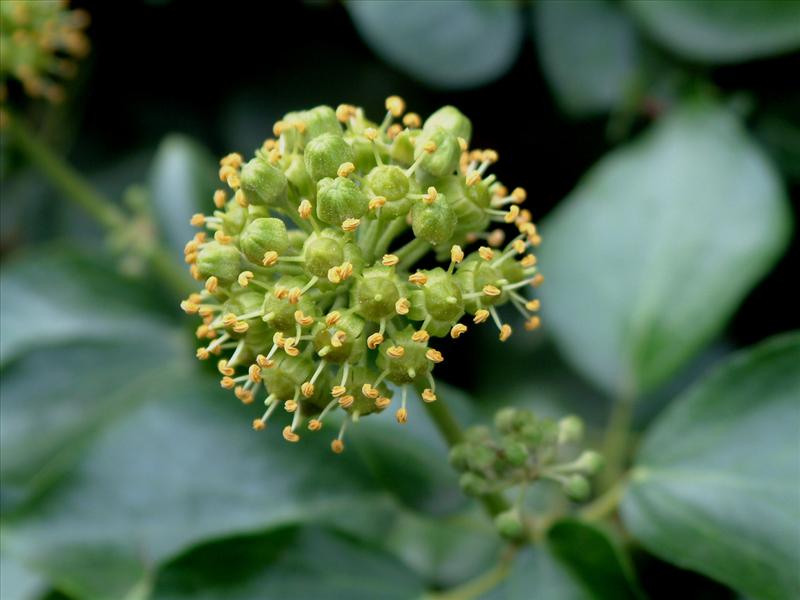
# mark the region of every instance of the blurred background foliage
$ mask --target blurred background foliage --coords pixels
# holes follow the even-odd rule
[[[155,278],[138,251],[157,238],[176,256],[192,233],[187,217],[209,203],[216,179],[216,158],[230,151],[253,152],[285,111],[347,101],[380,115],[386,95],[399,94],[420,115],[452,103],[473,119],[476,146],[498,149],[500,179],[526,187],[534,219],[542,221],[542,334],[515,335],[501,348],[490,333],[477,332],[443,348],[449,359],[436,370],[451,386],[443,396],[466,424],[485,419],[501,405],[528,406],[545,415],[579,414],[587,421],[591,443],[600,447],[606,422],[631,422],[638,453],[610,448],[635,465],[619,516],[599,526],[575,518],[560,520],[537,546],[521,551],[507,577],[483,598],[791,598],[799,595],[800,452],[800,342],[798,328],[800,245],[793,233],[800,197],[800,5],[790,0],[451,2],[237,3],[206,9],[182,0],[117,3],[73,2],[91,14],[91,50],[59,105],[27,101],[11,83],[7,102],[44,143],[68,159],[99,189],[135,216],[134,225],[108,236],[45,179],[11,135],[2,135],[0,403],[1,598],[413,598],[463,583],[491,567],[505,551],[488,521],[462,496],[446,461],[446,448],[418,410],[403,429],[380,417],[355,429],[347,453],[336,458],[313,436],[290,448],[273,431],[257,436],[247,429],[250,418],[193,359],[190,325],[178,311],[174,291]],[[531,506],[548,506],[545,484]]]

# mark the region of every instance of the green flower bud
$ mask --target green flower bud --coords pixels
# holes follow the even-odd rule
[[[288,183],[286,177],[282,171],[264,159],[256,157],[242,166],[240,178],[242,190],[248,203],[256,205],[279,205],[287,200]]]
[[[466,456],[467,463],[470,470],[475,471],[487,471],[495,464],[497,457],[495,450],[485,445],[470,445],[468,449]]]
[[[479,496],[487,494],[491,491],[491,487],[488,481],[483,477],[471,472],[466,472],[461,475],[459,479],[459,484],[465,494],[472,496]]]
[[[392,268],[381,265],[365,270],[355,289],[355,304],[359,313],[367,319],[373,321],[378,321],[395,315],[395,304],[400,298],[397,279]]]
[[[240,271],[240,257],[239,250],[233,245],[221,244],[215,241],[206,244],[200,251],[197,260],[197,267],[199,272],[202,277],[207,278],[213,276],[217,278],[222,284],[228,284],[236,280]]]
[[[491,439],[491,431],[488,426],[478,425],[465,429],[464,436],[465,441],[475,444],[485,443]]]
[[[467,457],[468,455],[468,445],[463,443],[452,447],[449,453],[449,461],[452,467],[459,471],[465,471],[468,467]]]
[[[380,353],[377,364],[383,370],[387,372],[387,379],[397,385],[401,385],[418,381],[427,382],[427,374],[432,370],[432,363],[425,354],[429,349],[426,343],[416,342],[410,339],[414,332],[411,326],[393,336],[393,343],[384,342],[380,347]],[[402,355],[398,356],[389,353],[390,349],[396,347],[402,348]]]
[[[271,394],[282,400],[292,399],[296,394],[298,388],[306,381],[313,371],[314,365],[309,357],[301,355],[296,357],[284,356],[277,359],[275,366],[268,369],[262,369],[261,373],[264,381]]]
[[[276,251],[279,255],[285,252],[289,244],[289,239],[285,224],[278,218],[257,218],[247,225],[239,240],[241,250],[251,262],[260,265],[265,253],[269,251]]]
[[[511,407],[506,407],[496,412],[494,419],[494,423],[496,428],[499,432],[505,434],[510,433],[516,428],[517,410]]]
[[[495,526],[499,534],[506,539],[518,539],[522,537],[525,531],[524,525],[520,516],[516,509],[511,509],[497,515],[494,520]]]
[[[307,143],[319,136],[326,134],[331,134],[342,135],[342,129],[336,117],[335,111],[330,107],[325,105],[321,105],[302,113],[302,117],[305,127],[304,136]]]
[[[352,161],[360,173],[367,173],[377,165],[374,149],[374,144],[362,136],[355,136],[349,138],[354,157]],[[384,159],[388,158],[384,150],[380,149],[379,153]]]
[[[560,420],[558,424],[558,443],[563,444],[580,441],[583,435],[584,429],[583,421],[578,416],[570,415]]]
[[[425,121],[423,127],[423,131],[427,132],[434,131],[438,129],[444,129],[457,138],[461,136],[468,144],[471,139],[472,128],[471,121],[462,113],[456,108],[452,106],[445,106],[432,113]]]
[[[304,250],[303,254],[305,262],[305,269],[310,275],[322,278],[327,277],[328,271],[333,267],[341,265],[344,261],[344,244],[338,235],[334,234],[330,234],[326,231],[321,234],[313,234],[309,236],[304,246]]]
[[[222,216],[223,233],[230,236],[236,236],[240,234],[247,223],[249,215],[248,209],[239,205],[232,199],[226,206],[225,211]]]
[[[353,396],[353,403],[346,408],[347,412],[361,416],[365,416],[376,412],[380,412],[386,408],[377,403],[377,398],[372,398],[364,394],[362,389],[365,384],[372,384],[377,378],[379,374],[372,369],[362,366],[357,366],[352,369],[351,383],[348,387],[347,393]],[[381,384],[377,387],[380,398],[392,398],[393,393],[385,384]]]
[[[452,175],[438,179],[435,183],[435,187],[446,198],[457,217],[457,232],[466,233],[485,230],[490,221],[486,209],[490,206],[491,196],[484,181],[471,186],[467,186],[464,177]]]
[[[311,200],[315,199],[316,195],[316,183],[312,179],[305,167],[304,156],[297,154],[292,154],[288,158],[284,166],[284,172],[289,184],[291,191],[296,202],[303,198]]]
[[[357,315],[345,314],[333,327],[321,327],[315,335],[313,340],[316,352],[318,356],[328,362],[334,363],[355,362],[362,356],[364,351],[363,340],[360,339],[364,329],[364,320]]]
[[[461,291],[453,277],[443,269],[438,267],[425,272],[428,280],[423,289],[426,310],[428,314],[437,320],[453,323],[457,322],[464,313],[464,303]]]
[[[583,471],[589,475],[594,475],[601,471],[604,465],[604,458],[597,451],[587,450],[582,453],[576,462],[576,468]]]
[[[529,456],[527,448],[523,443],[512,439],[508,439],[503,441],[502,449],[506,459],[512,465],[518,467],[524,465],[527,461]]]
[[[469,300],[465,304],[466,311],[473,314],[483,307],[507,302],[508,298],[507,292],[503,291],[503,286],[506,282],[498,270],[489,263],[475,254],[471,254],[459,266],[455,276],[462,289],[466,293],[481,293],[480,298]],[[488,285],[502,291],[499,295],[491,296],[482,293]]]
[[[567,481],[563,485],[564,493],[571,499],[577,501],[583,501],[589,497],[591,490],[589,482],[584,476],[575,474],[568,477]]]
[[[386,200],[386,204],[380,208],[380,215],[382,219],[393,219],[407,214],[412,202],[407,196],[411,190],[411,182],[402,169],[393,165],[382,165],[374,168],[370,171],[366,179],[366,184],[375,196],[383,196]]]
[[[326,178],[335,178],[340,165],[346,162],[354,162],[355,158],[352,148],[340,134],[324,133],[307,143],[304,154],[304,165],[311,178],[316,181]]]
[[[455,215],[443,195],[439,194],[436,200],[429,204],[424,201],[420,201],[414,204],[411,212],[413,233],[418,238],[424,240],[433,245],[441,244],[450,240],[454,232],[457,220]]]
[[[318,218],[328,224],[339,226],[348,218],[361,218],[366,212],[368,208],[368,200],[366,196],[356,183],[347,178],[337,177],[336,179],[326,178],[319,181],[317,188],[317,205],[316,210]]]
[[[390,148],[390,156],[392,160],[400,164],[407,166],[411,165],[414,161],[416,144],[423,132],[419,129],[413,130],[405,129],[395,139]]]
[[[454,173],[458,167],[461,154],[461,148],[456,137],[442,128],[424,132],[416,142],[414,160],[420,159],[419,169],[430,177],[437,178]],[[435,144],[434,152],[429,152],[425,149],[429,143]]]

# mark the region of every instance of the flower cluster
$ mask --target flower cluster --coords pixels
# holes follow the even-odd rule
[[[214,193],[214,213],[193,215],[192,224],[207,229],[186,244],[185,254],[195,280],[204,281],[204,288],[181,303],[185,312],[203,317],[196,336],[204,342],[196,356],[204,360],[216,355],[223,388],[230,388],[242,402],[252,403],[262,385],[266,391],[266,412],[252,423],[260,431],[280,405],[294,417],[283,430],[285,440],[298,441],[304,423],[310,431],[319,430],[332,410],[347,413],[332,449],[341,453],[345,427],[360,417],[387,409],[399,387],[398,423],[406,423],[408,388],[416,388],[425,402],[436,401],[436,384],[431,370],[445,358],[433,345],[434,338],[459,338],[472,325],[493,321],[503,342],[513,333],[498,311],[500,305],[511,304],[525,317],[527,330],[539,327],[538,302],[522,294],[524,288],[542,283],[531,248],[541,242],[528,210],[519,209],[527,194],[521,187],[510,191],[486,171],[499,158],[494,150],[470,149],[471,122],[451,105],[434,112],[425,122],[415,113],[406,113],[403,100],[395,96],[386,99],[386,115],[380,124],[367,120],[362,109],[347,104],[289,113],[274,125],[273,134],[248,162],[237,152],[222,158],[218,177],[229,187]],[[418,270],[413,266],[431,251],[444,266]],[[492,223],[514,225],[517,234],[506,244],[502,229],[490,230]],[[471,243],[477,246],[471,253],[464,250]]]
[[[461,473],[460,484],[465,493],[476,496],[498,493],[512,487],[519,487],[523,493],[528,485],[542,478],[558,482],[567,496],[576,501],[585,500],[591,492],[588,477],[597,474],[603,465],[603,458],[595,451],[587,450],[573,460],[563,460],[563,448],[579,442],[583,436],[583,423],[578,417],[568,416],[557,422],[547,419],[539,419],[528,409],[502,408],[494,417],[495,432],[485,426],[475,426],[465,432],[464,441],[450,449],[450,463]],[[523,528],[519,506],[498,515],[495,522],[501,534],[511,538],[519,537]]]
[[[2,49],[0,56],[0,102],[5,98],[7,91],[7,80],[13,78],[20,82],[26,94],[35,98],[45,98],[56,103],[63,99],[64,91],[57,79],[72,77],[78,68],[74,60],[86,55],[89,49],[89,41],[83,31],[89,24],[89,14],[82,10],[69,10],[66,2],[55,0],[3,0],[0,4],[0,45]]]

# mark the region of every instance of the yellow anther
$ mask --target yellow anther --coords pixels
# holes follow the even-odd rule
[[[303,199],[300,203],[298,207],[298,212],[299,216],[303,219],[308,219],[312,213],[313,208],[311,203],[308,199]]]
[[[242,334],[242,333],[246,333],[248,331],[249,327],[248,323],[244,321],[240,321],[235,324],[234,324],[232,328],[234,332]]]
[[[508,212],[504,215],[504,223],[511,223],[515,221],[519,215],[520,211],[519,206],[513,203],[509,208]]]
[[[196,350],[196,357],[201,360],[206,360],[209,358],[210,354],[208,350],[205,347],[201,347]]]
[[[314,317],[304,314],[302,310],[297,310],[294,314],[294,318],[297,323],[302,326],[308,326],[314,323]]]
[[[331,327],[337,323],[338,323],[341,318],[341,313],[337,311],[333,311],[326,316],[325,321],[327,327]]]
[[[328,269],[327,278],[331,283],[336,284],[340,283],[342,280],[340,267],[335,266]]]
[[[248,370],[248,374],[249,378],[253,383],[257,383],[261,381],[262,377],[261,376],[261,367],[257,364],[251,364]]]
[[[479,309],[475,314],[472,321],[476,324],[480,324],[484,322],[489,318],[490,314],[489,310],[483,309]]]
[[[331,390],[331,394],[334,398],[338,398],[346,393],[346,388],[345,386],[337,385],[338,386],[334,386]]]
[[[235,382],[232,377],[228,376],[224,376],[220,381],[221,388],[222,387],[226,389],[231,389],[235,386]]]
[[[378,389],[372,386],[368,383],[365,383],[361,389],[362,394],[366,397],[373,399],[377,398],[380,394]]]
[[[466,325],[458,323],[452,327],[450,332],[451,338],[456,339],[465,333],[468,329]]]
[[[293,413],[297,410],[299,406],[298,402],[292,399],[293,400],[287,400],[284,404],[284,408],[286,412]]]
[[[237,316],[233,313],[227,313],[223,315],[222,320],[223,325],[227,327],[231,327],[235,325],[238,321]]]
[[[259,366],[263,368],[269,368],[273,367],[275,363],[273,359],[268,359],[265,355],[261,354],[256,356],[256,361]]]
[[[462,153],[465,153],[468,149],[468,143],[465,138],[459,136],[457,139]]]
[[[333,452],[337,454],[341,454],[344,450],[344,444],[341,440],[337,439],[334,439],[331,443],[331,449]]]
[[[201,280],[202,276],[196,264],[192,264],[190,268],[190,274],[193,279],[197,281]]]
[[[281,153],[278,147],[274,147],[268,154],[268,162],[273,165],[275,165],[280,161],[281,157]]]
[[[341,347],[346,340],[347,335],[344,331],[338,330],[331,337],[330,342],[332,347],[337,348]]]
[[[196,254],[199,248],[198,243],[193,239],[185,244],[184,249],[184,254],[187,256],[191,254]]]
[[[204,286],[206,290],[212,293],[218,288],[219,282],[217,276],[210,276],[206,281]]]
[[[489,163],[495,163],[500,159],[498,154],[495,150],[487,149],[483,151],[481,161]]]
[[[237,204],[243,208],[246,208],[249,204],[245,195],[242,189],[237,189],[234,196]]]
[[[302,296],[302,288],[296,287],[290,290],[287,298],[290,304],[297,304]]]
[[[343,221],[341,227],[343,231],[348,232],[353,232],[359,227],[360,223],[360,219],[354,218],[348,218]]]
[[[242,155],[236,152],[232,152],[221,158],[219,162],[220,166],[230,166],[237,170],[242,165],[243,161]]]
[[[303,121],[297,121],[292,124],[296,130],[302,134],[306,132],[307,127],[305,122]]]
[[[219,243],[224,245],[228,244],[232,241],[233,237],[224,234],[222,230],[217,230],[214,235],[214,239]]]
[[[512,248],[519,254],[524,253],[527,247],[526,243],[523,240],[517,239],[512,242]]]
[[[306,382],[301,385],[301,392],[306,398],[310,398],[314,394],[315,388],[314,384],[310,382]]]
[[[373,350],[379,346],[384,340],[384,336],[381,334],[376,332],[371,335],[367,338],[367,344],[368,348]]]
[[[322,421],[321,421],[317,419],[311,419],[308,424],[308,429],[311,431],[319,431],[322,427]]]
[[[504,198],[508,195],[508,191],[505,185],[497,183],[492,188],[493,192],[493,196],[500,198]]]
[[[431,186],[427,188],[427,193],[423,195],[423,201],[427,204],[431,204],[436,201],[438,197],[438,193],[435,187]]]
[[[501,342],[505,341],[511,336],[512,332],[512,328],[507,324],[503,324],[500,329],[499,338]]]
[[[403,124],[407,127],[413,129],[419,128],[422,122],[420,116],[416,113],[410,112],[405,115],[402,120]]]
[[[221,189],[215,191],[213,197],[213,201],[215,206],[220,209],[224,207],[227,200],[227,195],[225,191]]]
[[[385,105],[386,109],[390,112],[393,117],[400,117],[405,110],[405,103],[403,99],[399,96],[393,95],[386,98]]]
[[[404,424],[407,422],[408,416],[407,410],[404,408],[400,408],[395,412],[396,419],[399,424]]]
[[[403,130],[402,126],[396,123],[389,126],[386,132],[387,137],[391,140],[394,140]]]
[[[482,293],[487,296],[492,297],[498,296],[502,293],[500,289],[493,285],[487,283],[482,289]]]
[[[265,252],[262,261],[262,265],[266,267],[272,267],[278,262],[279,256],[277,252],[273,250]]]
[[[411,337],[412,341],[420,343],[424,343],[430,339],[430,335],[426,330],[422,329],[413,333]]]
[[[289,292],[288,288],[281,286],[276,286],[273,291],[273,295],[278,299],[284,299],[288,296]]]
[[[369,127],[364,130],[364,135],[369,141],[373,142],[378,138],[379,134],[379,133],[375,128]]]
[[[210,330],[207,325],[203,324],[199,326],[198,326],[195,332],[195,334],[198,339],[201,339],[206,338]]]
[[[542,274],[539,274],[535,275],[531,283],[532,287],[539,287],[544,281],[544,277]]]
[[[382,410],[388,407],[391,403],[391,399],[387,397],[380,397],[375,400],[375,404],[376,408]]]
[[[410,301],[406,298],[401,298],[396,301],[395,306],[395,312],[400,315],[404,315],[408,314],[411,306]]]
[[[253,430],[257,431],[261,431],[265,429],[266,425],[266,423],[260,419],[254,419],[252,422],[252,426]]]
[[[532,316],[526,321],[524,326],[527,331],[531,331],[536,329],[540,327],[541,323],[540,317],[536,316]]]
[[[196,227],[200,227],[205,225],[205,220],[206,218],[204,214],[200,213],[195,213],[190,220],[191,225]]]
[[[424,286],[428,280],[427,276],[423,273],[419,271],[409,276],[408,281],[416,285]]]
[[[340,275],[342,280],[346,280],[348,278],[353,274],[354,268],[352,263],[346,261],[339,267],[340,271]]]
[[[180,304],[181,309],[188,314],[196,314],[199,310],[199,306],[195,303],[188,300],[183,300]]]
[[[530,243],[535,247],[538,247],[541,243],[541,237],[538,235],[534,235],[529,238]]]
[[[282,120],[278,120],[274,125],[272,130],[274,135],[278,138],[284,132],[292,128],[291,124],[290,124]]]
[[[355,171],[355,165],[351,162],[345,162],[340,165],[337,171],[337,176],[346,178]]]
[[[482,160],[483,152],[482,150],[478,149],[473,149],[469,154],[469,159],[472,161],[479,162]]]
[[[223,165],[219,170],[219,177],[221,181],[226,182],[232,177],[238,175],[237,169],[229,165]]]
[[[502,245],[505,239],[505,232],[500,228],[494,230],[488,235],[487,240],[490,246],[494,247],[498,247]]]
[[[537,265],[537,260],[535,255],[528,254],[520,260],[521,266],[527,268]]]
[[[430,140],[423,145],[423,149],[426,153],[431,154],[437,150],[437,146],[435,142],[431,140]]]
[[[263,142],[262,146],[262,150],[266,152],[268,152],[272,150],[277,147],[278,143],[274,138],[268,138]]]
[[[382,196],[376,196],[369,201],[368,207],[370,211],[378,209],[386,204],[386,198]]]
[[[435,363],[440,363],[444,360],[443,355],[439,351],[429,347],[425,355],[428,359]]]
[[[519,232],[525,235],[529,238],[537,234],[536,228],[534,224],[529,222],[525,222],[518,225]]]
[[[223,359],[217,362],[217,369],[220,374],[227,376],[232,376],[234,373],[234,369],[228,365],[226,360]]]
[[[480,182],[482,178],[480,173],[477,171],[473,171],[468,173],[466,177],[466,185],[470,187]]]
[[[299,441],[300,437],[298,434],[292,431],[291,426],[287,426],[282,430],[282,434],[285,440],[294,443]]]
[[[352,105],[346,104],[340,104],[336,110],[336,116],[339,121],[344,123],[348,121],[351,117],[355,116],[356,112],[356,107]]]
[[[399,259],[396,255],[392,254],[385,254],[382,258],[381,262],[385,266],[389,267],[397,265],[399,261]]]
[[[424,402],[428,403],[436,401],[437,397],[431,388],[427,388],[422,392],[421,396]]]
[[[511,197],[513,198],[514,202],[518,204],[523,202],[527,199],[527,194],[525,189],[521,187],[516,187],[511,193]]]
[[[251,404],[254,399],[253,393],[241,386],[237,386],[234,391],[236,397],[244,404]]]
[[[534,299],[529,301],[525,304],[525,308],[531,311],[538,311],[540,308],[540,300],[538,299]]]
[[[239,285],[243,287],[247,287],[250,281],[254,278],[254,274],[250,271],[244,271],[239,274],[237,280]]]
[[[391,346],[387,351],[387,355],[392,358],[401,358],[404,356],[405,352],[404,348],[401,346]]]
[[[488,247],[484,246],[480,247],[478,253],[481,258],[486,261],[490,261],[494,257],[494,253],[492,249]]]
[[[459,245],[453,245],[450,252],[451,262],[458,264],[462,262],[464,258],[464,253],[462,249]]]
[[[354,396],[350,395],[346,395],[339,398],[338,401],[339,406],[346,409],[353,405],[354,401]]]

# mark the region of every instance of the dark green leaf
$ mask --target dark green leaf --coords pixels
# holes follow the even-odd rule
[[[511,2],[475,2],[467,0],[452,0],[448,2],[405,2],[401,0],[384,0],[380,2],[357,1],[347,2],[347,8],[357,29],[366,42],[380,57],[432,87],[451,89],[475,87],[498,78],[513,64],[523,41],[523,26],[515,4]]]
[[[769,270],[784,249],[791,233],[791,219],[777,172],[731,114],[709,103],[697,102],[674,111],[634,143],[612,152],[587,174],[580,184],[544,223],[540,260],[547,281],[541,288],[545,320],[567,358],[596,383],[612,394],[632,396],[651,390],[669,378],[718,333],[751,287]]]
[[[620,105],[631,88],[636,74],[639,48],[634,26],[617,5],[607,0],[583,0],[579,2],[538,2],[533,12],[535,36],[539,55],[545,75],[561,107],[569,113],[580,116],[607,111]]]
[[[800,421],[800,334],[794,333],[772,339],[733,357],[683,396],[653,425],[641,448],[622,510],[623,520],[633,535],[658,557],[718,579],[752,598],[785,599],[800,597],[800,453],[797,446]]]
[[[157,600],[208,599],[251,600],[255,598],[262,600],[306,599],[323,600],[364,600],[385,599],[410,600],[421,596],[424,590],[420,578],[395,558],[376,548],[362,546],[350,540],[316,528],[282,529],[259,537],[233,539],[199,548],[169,565],[159,577],[154,596]]]
[[[629,559],[612,539],[605,533],[596,527],[574,520],[567,519],[556,523],[548,532],[547,541],[550,552],[562,563],[591,595],[596,598],[642,598]]]
[[[703,62],[724,63],[744,61],[789,51],[800,47],[800,3],[790,0],[695,0],[691,1],[655,0],[627,0],[626,5],[653,38],[677,54],[687,58]]]
[[[502,583],[480,598],[482,600],[528,600],[532,598],[552,600],[590,600],[594,598],[567,569],[543,546],[529,547],[516,556],[510,572]]]

